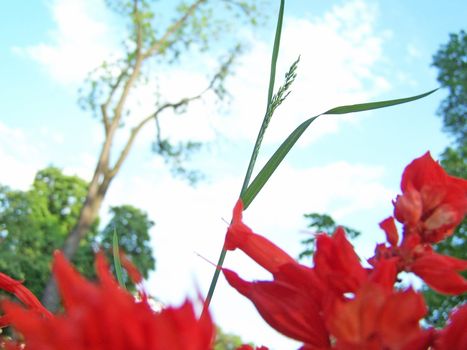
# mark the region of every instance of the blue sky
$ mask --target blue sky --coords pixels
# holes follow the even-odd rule
[[[187,115],[176,119],[168,115],[162,125],[175,140],[187,137],[207,143],[207,147],[193,159],[192,166],[203,170],[207,178],[194,189],[182,181],[173,179],[162,161],[150,153],[154,128],[145,130],[111,189],[102,211],[105,218],[108,205],[128,203],[146,210],[156,223],[151,235],[158,267],[146,284],[151,292],[166,303],[179,303],[186,295],[207,290],[213,268],[194,253],[198,253],[212,261],[217,260],[230,211],[238,194],[254,140],[264,112],[270,55],[278,1],[265,1],[269,19],[262,28],[241,28],[238,33],[249,48],[242,57],[228,85],[233,98],[220,112],[209,97],[204,103],[196,103]],[[467,5],[464,1],[379,1],[351,0],[347,1],[291,1],[287,2],[278,77],[278,83],[290,64],[300,54],[301,60],[292,94],[279,109],[266,136],[258,166],[262,165],[287,135],[304,119],[340,104],[355,103],[414,95],[437,87],[436,70],[430,66],[433,55],[442,43],[447,42],[449,33],[465,28]],[[0,26],[0,85],[2,109],[0,116],[0,183],[21,189],[28,188],[37,170],[51,164],[61,167],[67,173],[89,178],[101,140],[102,132],[96,120],[77,106],[77,92],[88,71],[118,48],[118,24],[98,0],[52,0],[48,1],[10,1],[3,4]],[[245,220],[257,232],[265,235],[292,254],[298,255],[306,224],[302,216],[307,212],[329,212],[341,223],[364,231],[357,248],[363,257],[370,257],[375,242],[383,238],[376,224],[392,212],[391,200],[398,192],[400,176],[405,165],[429,149],[436,158],[449,141],[435,112],[446,92],[439,91],[425,99],[393,108],[356,115],[325,117],[312,125],[246,213]],[[214,317],[222,327],[273,349],[295,349],[298,345],[274,333],[256,314],[252,306],[221,281],[213,302]],[[172,97],[204,85],[206,70],[195,71],[193,67],[214,67],[216,57],[200,55],[183,62],[184,66],[167,69],[159,78],[164,93]],[[257,279],[270,277],[236,251],[228,256],[226,266],[239,272],[244,278]],[[143,113],[150,106],[154,85],[149,84],[136,93],[134,111]]]

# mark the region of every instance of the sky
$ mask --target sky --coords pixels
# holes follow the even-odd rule
[[[247,47],[226,84],[232,98],[220,107],[211,96],[190,106],[187,114],[181,116],[163,115],[161,128],[174,141],[190,138],[205,144],[188,165],[203,172],[205,178],[193,188],[184,180],[173,178],[164,162],[150,151],[155,133],[154,124],[145,129],[109,191],[101,212],[104,222],[110,205],[131,204],[146,211],[156,224],[151,231],[151,241],[157,262],[157,269],[146,282],[147,289],[165,304],[180,304],[185,297],[207,292],[214,268],[198,255],[212,262],[217,261],[233,206],[239,193],[254,141],[264,113],[276,14],[279,1],[265,1],[264,11],[267,17],[257,28],[241,27],[235,33]],[[415,95],[438,87],[435,68],[431,67],[432,56],[452,33],[464,29],[467,5],[464,1],[343,0],[339,1],[287,1],[286,6],[277,79],[278,85],[292,62],[300,55],[298,74],[290,95],[277,111],[266,134],[256,170],[260,168],[292,130],[307,118],[338,105],[396,98]],[[78,90],[89,72],[103,61],[118,54],[122,28],[100,0],[7,1],[0,16],[0,85],[2,110],[0,114],[0,184],[23,190],[28,189],[37,171],[49,165],[59,166],[67,174],[90,178],[102,140],[102,130],[97,120],[77,106]],[[343,116],[325,116],[312,124],[244,215],[245,222],[256,232],[266,236],[294,257],[303,249],[299,242],[307,237],[305,212],[330,213],[337,222],[364,232],[355,244],[362,259],[371,257],[375,243],[385,239],[377,224],[392,213],[391,201],[398,194],[401,172],[409,162],[429,150],[436,159],[449,142],[436,111],[446,92],[441,90],[425,99],[388,109]],[[218,64],[216,54],[199,54],[181,60],[180,64],[160,70],[133,97],[128,126],[152,108],[156,85],[169,100],[199,91],[207,82],[207,75]],[[266,345],[273,349],[297,349],[299,344],[276,333],[259,317],[251,303],[232,290],[221,277],[212,304],[214,319],[224,330],[241,335],[244,340]],[[239,252],[228,253],[225,265],[247,279],[270,279],[269,275]],[[128,130],[123,128],[115,146],[121,146]],[[169,9],[169,2],[161,1],[161,19]],[[216,53],[228,48],[222,40],[215,48]]]

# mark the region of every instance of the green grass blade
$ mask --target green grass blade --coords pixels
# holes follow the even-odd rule
[[[268,97],[265,115],[256,140],[242,186],[240,193],[240,198],[248,187],[251,177],[265,132],[268,126],[270,117],[269,110],[273,96],[276,72],[276,68],[280,45],[280,41],[282,28],[285,0],[281,0],[277,23],[274,43],[271,64],[269,85],[268,92]],[[203,315],[207,312],[223,265],[227,251],[223,248],[219,257],[216,270],[215,270],[203,307]]]
[[[116,230],[114,230],[113,239],[113,257],[116,276],[118,281],[122,288],[126,289],[126,287],[123,278],[123,273],[119,252],[119,247],[118,238]]]
[[[322,114],[342,114],[372,110],[392,106],[409,102],[417,100],[427,96],[439,89],[435,89],[428,92],[418,95],[406,98],[405,98],[375,102],[359,104],[342,106],[334,108]]]
[[[242,196],[249,184],[261,145],[265,132],[269,124],[270,115],[269,111],[271,106],[271,100],[272,102],[275,81],[277,61],[280,47],[280,41],[282,29],[284,7],[285,5],[285,0],[281,0],[277,23],[271,63],[270,76],[269,83],[267,104],[264,118],[256,139],[247,169],[240,193],[240,196]]]
[[[261,170],[241,197],[244,205],[244,210],[248,207],[269,179],[285,157],[311,123],[321,115],[330,114],[341,114],[366,111],[381,108],[392,106],[409,102],[425,97],[437,90],[437,89],[425,93],[411,97],[384,101],[352,105],[336,107],[328,111],[317,116],[312,117],[301,124],[292,132],[276,151]]]

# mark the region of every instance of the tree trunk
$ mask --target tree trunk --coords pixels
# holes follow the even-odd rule
[[[80,213],[77,223],[67,237],[62,247],[63,254],[70,260],[73,258],[79,246],[80,241],[89,231],[96,218],[97,218],[105,195],[112,179],[104,177],[102,183],[98,183],[100,170],[98,166],[89,187],[87,196]],[[57,311],[59,304],[59,297],[56,283],[53,274],[48,281],[43,293],[42,302],[46,308],[53,312]]]

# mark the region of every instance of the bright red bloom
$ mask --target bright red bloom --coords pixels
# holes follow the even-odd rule
[[[345,236],[345,232],[343,228],[339,227],[332,236],[324,234],[317,236],[316,252],[314,256],[314,261],[316,273],[327,285],[332,287],[337,293],[342,294],[349,292],[355,292],[359,287],[367,278],[367,272],[362,266],[359,259],[352,246]]]
[[[432,159],[428,151],[426,154],[410,163],[404,171],[401,183],[402,195],[396,198],[394,214],[397,220],[404,224],[404,234],[420,234],[422,243],[437,243],[451,234],[456,226],[461,222],[467,211],[467,180],[448,175],[440,165]]]
[[[423,279],[425,283],[435,290],[443,294],[458,295],[467,292],[467,281],[459,272],[467,270],[467,261],[464,260],[438,254],[428,247],[425,252],[419,257],[415,259],[413,263],[408,266],[408,269]]]
[[[387,218],[380,225],[385,232],[390,245],[389,247],[383,244],[379,244],[376,248],[376,253],[374,258],[370,259],[370,263],[374,265],[379,261],[387,259],[395,259],[397,262],[398,272],[403,271],[412,272],[419,276],[428,285],[433,289],[440,293],[452,295],[458,295],[467,292],[467,280],[459,273],[467,269],[467,261],[439,254],[434,251],[430,244],[422,243],[419,235],[415,234],[404,235],[402,242],[398,246],[394,238],[398,236],[393,218]]]
[[[393,288],[397,273],[397,258],[392,257],[375,261],[375,267],[370,270],[364,269],[352,246],[346,238],[343,229],[338,229],[332,236],[318,235],[316,252],[314,258],[315,266],[310,268],[297,263],[283,251],[265,238],[254,233],[240,221],[241,217],[238,213],[239,207],[238,203],[234,211],[234,228],[229,228],[226,246],[230,245],[233,237],[240,244],[235,245],[254,259],[258,261],[273,274],[274,280],[249,282],[240,278],[235,272],[225,269],[223,271],[228,283],[239,292],[251,300],[264,320],[281,333],[304,343],[302,350],[335,349],[343,350],[376,349],[400,350],[405,349],[426,349],[431,340],[431,333],[420,330],[419,321],[427,312],[422,296],[410,290],[403,292],[395,292]],[[245,244],[252,236],[258,244],[251,250],[251,245]],[[268,257],[262,253],[270,248]],[[403,312],[398,308],[402,304]]]
[[[278,331],[287,336],[302,342],[308,345],[310,349],[326,349],[330,348],[329,335],[325,327],[322,311],[319,305],[319,301],[309,295],[307,290],[302,288],[298,288],[292,280],[290,283],[283,281],[262,281],[248,282],[241,279],[235,272],[225,269],[223,269],[224,275],[231,286],[254,303],[258,311],[265,321]]]
[[[262,236],[253,233],[251,229],[242,222],[242,217],[243,205],[241,200],[238,200],[234,208],[232,222],[228,229],[225,240],[224,246],[226,250],[231,250],[240,249],[243,251],[260,265],[272,273],[276,271],[279,266],[288,263],[295,263],[295,260],[280,248]]]
[[[439,332],[438,337],[435,342],[435,350],[467,349],[467,304],[465,304],[458,309],[454,311],[450,316],[449,322],[446,328]]]
[[[395,292],[382,289],[378,284],[368,283],[359,290],[353,300],[348,301],[336,300],[332,307],[332,311],[327,314],[326,322],[330,331],[337,338],[336,349],[385,349],[389,350],[404,349],[414,350],[427,348],[427,344],[430,340],[429,334],[421,330],[419,323],[420,319],[426,314],[426,308],[423,297],[410,289],[404,292]]]
[[[54,271],[63,300],[65,310],[64,314],[46,319],[11,302],[4,302],[3,306],[13,325],[23,336],[28,350],[85,350],[115,350],[140,349],[165,350],[169,349],[192,350],[204,350],[213,348],[214,327],[209,315],[200,319],[196,317],[192,304],[188,301],[178,308],[169,307],[156,314],[150,307],[145,298],[140,302],[135,301],[134,297],[119,286],[110,273],[102,254],[97,255],[96,268],[99,279],[97,284],[89,282],[73,269],[61,254],[55,254]]]
[[[45,317],[50,317],[52,316],[48,310],[44,308],[38,299],[27,288],[23,286],[21,282],[13,279],[7,275],[0,272],[0,289],[10,293],[17,297],[21,301],[33,311]],[[6,327],[10,322],[9,317],[6,315],[0,316],[0,327]]]

